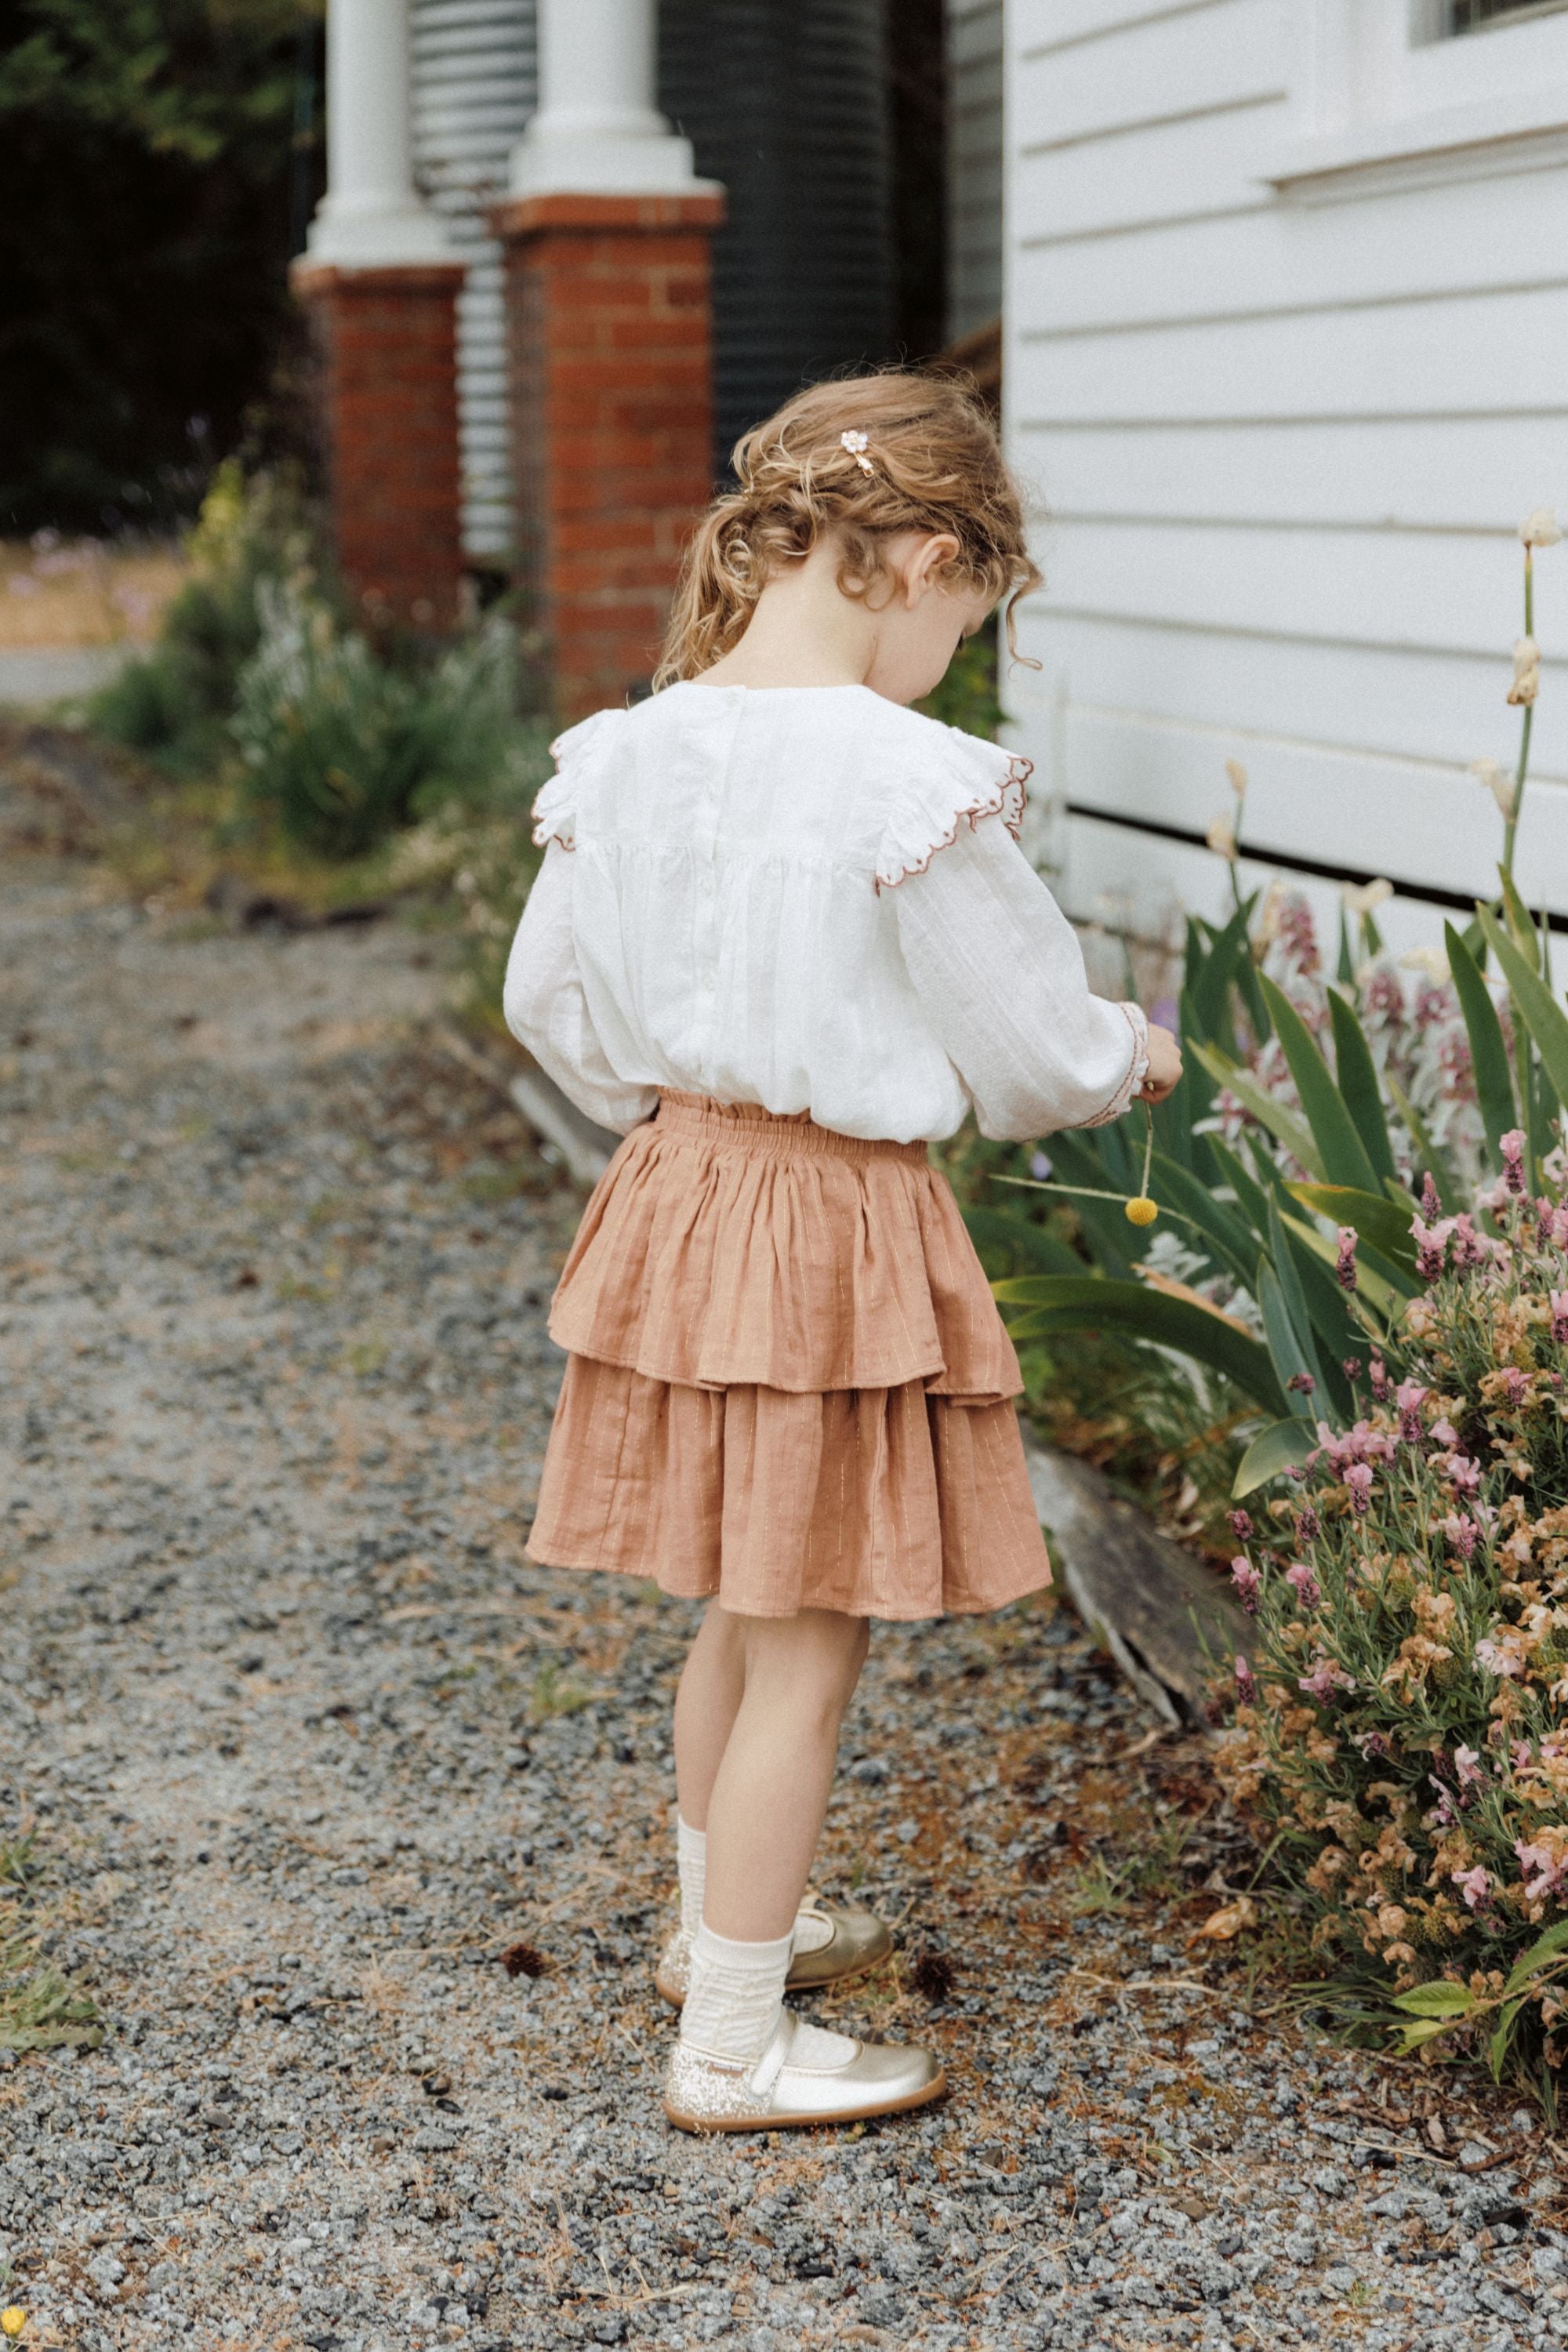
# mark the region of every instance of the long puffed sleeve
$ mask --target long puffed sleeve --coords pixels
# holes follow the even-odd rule
[[[981,1132],[994,1139],[1026,1140],[1055,1129],[1101,1125],[1126,1111],[1147,1070],[1147,1023],[1139,1006],[1108,1002],[1090,993],[1078,937],[1004,824],[986,818],[959,825],[955,836],[893,888],[901,955],[925,1016],[971,1095]]]
[[[623,1080],[611,1065],[594,1024],[577,956],[572,917],[574,854],[558,840],[552,840],[525,906],[510,951],[503,991],[503,1011],[509,1028],[565,1094],[588,1117],[614,1131],[624,1133],[650,1115],[657,1102],[656,1089]]]

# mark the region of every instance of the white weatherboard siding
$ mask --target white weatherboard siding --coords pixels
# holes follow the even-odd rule
[[[1037,546],[1048,585],[1019,616],[1021,646],[1043,667],[1014,671],[1005,689],[1017,735],[1058,815],[1051,829],[1072,910],[1163,930],[1173,900],[1215,914],[1230,900],[1226,869],[1200,845],[1210,819],[1234,810],[1224,762],[1240,758],[1251,774],[1243,839],[1289,862],[1329,924],[1337,920],[1338,875],[1386,875],[1408,889],[1380,920],[1396,945],[1439,940],[1445,894],[1464,898],[1492,887],[1501,818],[1467,769],[1481,754],[1513,763],[1519,722],[1504,700],[1521,615],[1520,520],[1543,503],[1568,511],[1568,13],[1456,39],[1414,41],[1403,0],[1009,0],[1006,55],[1005,390],[1009,451],[1039,504]],[[1537,632],[1546,652],[1519,869],[1531,899],[1568,916],[1568,544],[1537,557]],[[1521,100],[1499,131],[1500,93]]]
[[[536,104],[535,0],[411,0],[413,148],[419,187],[431,207],[444,218],[453,255],[469,265],[458,310],[459,427],[462,472],[462,531],[465,552],[476,558],[508,556],[514,540],[508,430],[501,255],[485,223],[488,207],[507,196],[509,158]]]

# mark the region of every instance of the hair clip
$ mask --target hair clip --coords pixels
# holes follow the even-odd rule
[[[870,478],[875,470],[870,457],[866,454],[868,446],[868,436],[863,431],[847,430],[840,434],[840,446],[854,457],[862,472]]]

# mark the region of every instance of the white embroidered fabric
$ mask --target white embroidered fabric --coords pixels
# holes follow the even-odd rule
[[[858,687],[750,689],[688,682],[627,710],[598,712],[559,739],[559,771],[535,802],[535,839],[549,845],[512,947],[504,995],[508,1024],[587,1115],[622,1132],[650,1114],[661,1086],[799,1114],[847,1135],[906,1141],[951,1136],[972,1107],[984,1134],[1011,1140],[1104,1122],[1125,1110],[1148,1066],[1143,1013],[1091,994],[1076,936],[1017,845],[1028,762]]]

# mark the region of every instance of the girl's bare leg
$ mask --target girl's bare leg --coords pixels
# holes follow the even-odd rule
[[[807,1610],[785,1620],[729,1617],[714,1607],[698,1639],[702,1643],[715,1616],[726,1615],[726,1629],[713,1642],[738,1644],[742,1689],[706,1800],[707,1856],[703,1920],[717,1935],[744,1943],[781,1938],[792,1930],[821,1831],[833,1780],[841,1720],[860,1673],[869,1639],[867,1621],[829,1611]],[[686,1783],[680,1782],[680,1806],[688,1822]]]
[[[745,1657],[742,1630],[746,1622],[712,1601],[707,1611],[682,1672],[674,1708],[674,1744],[679,1811],[690,1831],[705,1831],[710,1793],[741,1704],[744,1686]]]

